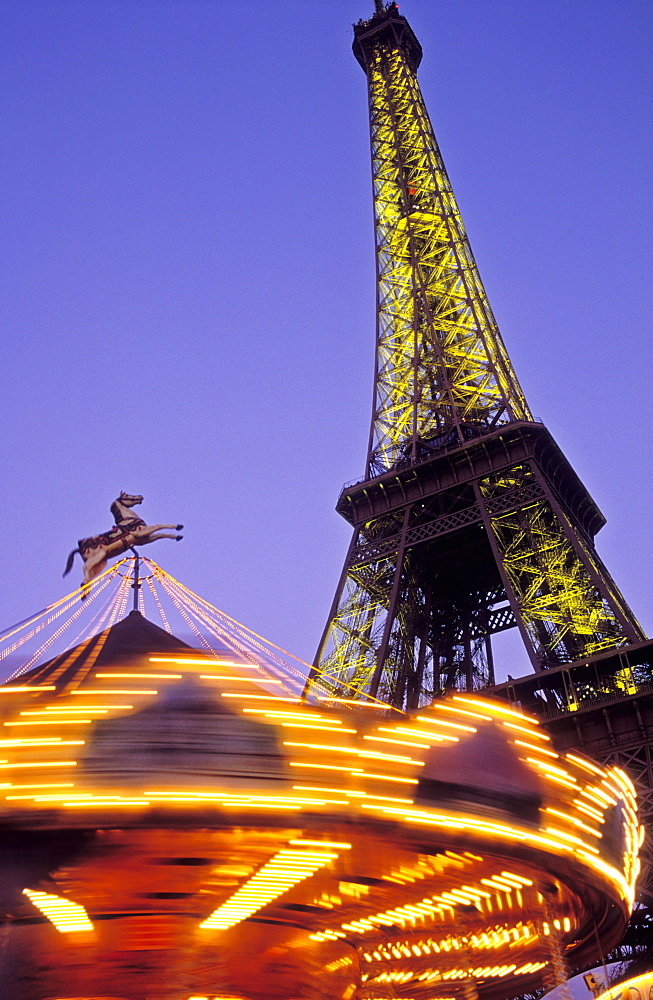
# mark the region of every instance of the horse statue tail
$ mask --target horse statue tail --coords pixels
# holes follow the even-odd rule
[[[65,577],[69,573],[72,568],[74,560],[74,556],[78,553],[81,554],[79,546],[70,552],[63,575]]]

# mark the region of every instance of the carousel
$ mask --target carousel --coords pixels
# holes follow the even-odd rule
[[[0,997],[16,1000],[383,1000],[497,1000],[565,981],[568,966],[588,965],[620,940],[633,907],[640,836],[633,785],[623,771],[601,767],[577,754],[559,754],[534,720],[487,698],[459,694],[408,716],[355,692],[338,699],[316,686],[308,704],[301,695],[308,666],[247,629],[180,584],[151,560],[132,555],[85,579],[81,588],[1,636],[0,659],[16,667],[0,689],[0,800],[3,942],[0,958]]]

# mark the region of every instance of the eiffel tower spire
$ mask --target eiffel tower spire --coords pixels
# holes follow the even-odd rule
[[[414,708],[451,689],[472,690],[494,683],[492,634],[517,626],[535,670],[544,670],[642,640],[641,630],[597,554],[592,540],[605,520],[547,430],[532,419],[489,305],[417,81],[422,48],[396,4],[375,0],[375,15],[354,25],[354,53],[368,80],[377,269],[377,333],[374,403],[365,479],[344,489],[336,508],[354,526],[354,534],[316,660],[323,688],[373,694],[400,708]]]

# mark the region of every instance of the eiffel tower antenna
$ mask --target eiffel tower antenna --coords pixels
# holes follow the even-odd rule
[[[394,3],[377,3],[375,16],[354,25],[354,54],[367,76],[373,176],[377,278],[376,362],[374,402],[364,480],[343,489],[336,508],[353,526],[354,534],[315,663],[315,671],[328,673],[334,693],[346,684],[400,708],[415,708],[448,691],[481,689],[494,683],[492,634],[518,627],[534,671],[543,671],[642,641],[644,635],[596,552],[593,539],[605,520],[544,425],[533,420],[494,319],[416,77],[423,51],[413,31]]]

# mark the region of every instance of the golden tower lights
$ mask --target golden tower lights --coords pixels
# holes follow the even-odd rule
[[[401,707],[413,708],[450,689],[476,690],[494,682],[491,635],[518,626],[535,671],[571,662],[644,639],[643,633],[594,549],[593,538],[605,519],[543,425],[534,422],[494,320],[415,75],[423,51],[397,5],[377,2],[375,15],[354,25],[354,53],[368,79],[377,271],[377,327],[374,401],[365,479],[343,490],[336,508],[354,526],[354,534],[315,663],[337,693],[347,684]]]

